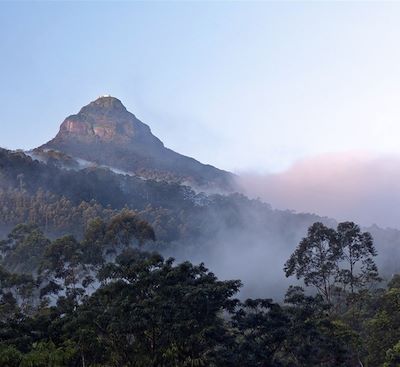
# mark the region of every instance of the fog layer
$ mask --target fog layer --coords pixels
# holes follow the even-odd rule
[[[252,197],[259,197],[268,202],[275,208],[284,209],[290,208],[299,212],[310,212],[320,215],[332,217],[340,221],[351,220],[366,226],[377,224],[384,227],[400,228],[400,156],[377,156],[361,153],[333,153],[314,157],[300,161],[282,173],[261,175],[253,174],[241,174],[238,180],[245,193]]]

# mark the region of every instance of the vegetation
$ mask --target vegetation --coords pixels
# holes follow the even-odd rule
[[[92,219],[80,241],[71,235],[49,240],[37,226],[24,224],[16,226],[1,244],[0,293],[0,366],[164,366],[245,366],[291,366],[398,366],[400,358],[400,276],[393,277],[386,289],[373,287],[379,279],[373,259],[376,254],[371,236],[353,223],[340,223],[335,231],[315,222],[285,265],[286,274],[303,278],[306,286],[315,286],[316,293],[297,286],[290,287],[283,302],[278,304],[270,299],[248,299],[241,302],[237,297],[242,283],[238,280],[221,281],[202,264],[196,265],[186,262],[176,264],[172,258],[165,259],[157,253],[145,251],[147,244],[155,239],[153,229],[136,214],[126,210],[106,220],[100,218]],[[30,254],[30,261],[26,262],[21,254]]]
[[[243,242],[268,242],[280,255],[280,263],[290,256],[293,247],[313,222],[322,222],[330,227],[337,226],[334,221],[316,215],[277,210],[272,209],[269,205],[257,200],[251,200],[240,194],[225,195],[196,193],[191,188],[163,181],[147,180],[115,173],[105,168],[85,168],[73,167],[57,157],[44,163],[33,159],[22,152],[14,152],[0,149],[0,235],[4,236],[15,226],[20,223],[34,223],[51,239],[70,233],[80,240],[88,224],[92,219],[97,217],[107,221],[123,209],[132,211],[151,224],[157,236],[157,250],[175,256],[181,253],[197,252],[201,248],[212,247],[217,242],[231,243],[236,241],[238,249]],[[389,277],[398,271],[397,252],[400,245],[400,231],[393,229],[381,229],[375,226],[367,229],[373,235],[379,255],[376,261],[380,268],[384,277]]]
[[[0,366],[37,367],[45,366],[98,367],[150,366],[171,367],[197,366],[224,367],[293,367],[302,366],[391,367],[400,366],[400,276],[393,276],[384,288],[376,266],[377,253],[372,235],[351,222],[336,224],[312,215],[273,210],[266,204],[235,194],[226,196],[197,194],[188,187],[115,174],[106,169],[63,170],[58,160],[39,163],[22,153],[0,150],[0,229],[4,235],[0,247]],[[202,264],[178,263],[153,251],[176,250],[174,246],[197,247],[222,239],[250,241],[257,237],[267,238],[289,256],[284,266],[285,275],[298,278],[296,286],[291,286],[280,303],[268,298],[240,300],[241,280],[220,280]],[[388,245],[389,266],[380,267],[387,274],[398,270],[394,249],[399,242],[399,232],[372,228],[374,237]],[[309,231],[290,256],[294,244],[309,225]],[[265,283],[271,275],[266,263],[265,273],[256,281]],[[304,290],[298,283],[304,281]]]
[[[300,243],[285,265],[286,276],[296,275],[298,279],[303,278],[306,286],[314,286],[327,304],[333,306],[335,302],[334,298],[343,295],[352,300],[365,288],[380,281],[377,267],[373,259],[377,255],[372,238],[369,232],[362,233],[359,226],[351,222],[338,223],[337,231],[318,222],[309,227],[308,234]]]

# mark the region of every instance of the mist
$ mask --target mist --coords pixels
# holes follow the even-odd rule
[[[300,161],[284,172],[270,175],[243,174],[238,177],[238,183],[246,195],[253,198],[252,205],[247,201],[236,200],[235,212],[239,213],[233,222],[229,211],[221,210],[216,204],[207,213],[208,220],[204,227],[212,225],[216,228],[211,238],[203,237],[197,238],[195,243],[176,248],[170,253],[180,261],[188,259],[194,262],[203,262],[222,279],[242,279],[243,285],[240,297],[271,297],[281,302],[289,285],[300,283],[294,278],[286,278],[283,270],[284,264],[306,233],[309,226],[318,221],[335,228],[338,222],[352,221],[360,225],[363,231],[371,231],[378,254],[376,261],[381,275],[386,281],[399,270],[400,255],[398,251],[400,244],[399,222],[400,214],[400,156],[376,156],[364,153],[343,153],[322,155]],[[388,226],[395,229],[383,229]]]
[[[243,284],[240,294],[240,298],[256,297],[271,298],[282,301],[289,285],[299,283],[295,278],[286,278],[283,268],[286,261],[294,250],[301,239],[306,235],[308,227],[316,221],[322,221],[329,225],[335,225],[335,221],[308,214],[294,214],[289,211],[274,210],[267,204],[257,200],[248,200],[236,194],[225,198],[219,196],[213,199],[206,209],[196,220],[200,230],[198,234],[187,239],[183,239],[160,250],[164,256],[172,256],[179,262],[188,260],[197,264],[202,262],[221,279],[240,279]]]
[[[364,153],[352,153],[335,153],[321,155],[299,161],[285,171],[279,173],[262,175],[243,173],[238,178],[238,183],[242,188],[245,194],[251,197],[259,197],[269,203],[275,208],[284,209],[290,208],[298,212],[306,212],[334,218],[339,221],[351,220],[365,226],[376,224],[382,227],[400,228],[400,192],[399,188],[400,176],[400,156],[376,156]]]
[[[106,220],[127,206],[135,210],[140,217],[150,223],[155,231],[157,243],[146,246],[145,250],[157,250],[166,257],[173,256],[178,263],[187,260],[197,263],[202,262],[221,279],[239,279],[244,283],[239,297],[271,298],[281,301],[289,285],[298,282],[293,278],[286,279],[283,269],[284,264],[313,223],[320,222],[335,228],[338,221],[349,220],[364,224],[363,230],[370,231],[374,238],[378,254],[377,262],[381,273],[386,279],[399,271],[400,257],[398,249],[400,245],[400,231],[366,226],[351,210],[353,205],[363,215],[361,204],[378,206],[383,201],[387,208],[397,209],[394,201],[381,199],[385,183],[388,188],[386,194],[398,199],[394,194],[396,177],[399,173],[398,159],[371,159],[365,156],[342,155],[342,159],[318,159],[300,164],[291,169],[296,174],[286,174],[266,176],[243,176],[240,182],[253,197],[266,194],[263,200],[250,199],[240,194],[208,194],[196,193],[187,187],[141,180],[105,169],[79,170],[67,170],[34,161],[23,155],[4,151],[2,162],[10,167],[3,175],[3,203],[10,209],[3,213],[3,223],[8,225],[7,231],[14,225],[35,219],[37,223],[50,231],[51,237],[74,233],[79,238],[88,219],[99,216]],[[302,207],[304,211],[315,212],[326,203],[331,204],[333,210],[328,217],[304,213],[294,213],[291,209],[301,202],[315,206]],[[19,187],[19,172],[24,172],[24,188],[21,192],[13,188]],[[47,212],[57,220],[52,228],[47,227]],[[381,196],[369,197],[374,188]],[[276,208],[277,199],[281,199],[282,210]],[[306,197],[301,191],[307,189],[307,184],[311,186]],[[272,196],[280,188],[282,196]],[[42,194],[43,190],[51,192],[51,197]],[[365,201],[358,200],[358,207],[354,205],[360,197]]]
[[[289,285],[304,285],[294,277],[285,278],[284,265],[299,243],[307,234],[308,229],[314,222],[321,222],[332,228],[336,228],[339,221],[335,218],[323,217],[317,215],[304,213],[294,213],[289,210],[281,210],[273,209],[267,204],[259,200],[242,200],[230,197],[236,206],[230,210],[221,209],[218,203],[209,207],[198,220],[198,225],[201,230],[198,235],[187,240],[183,239],[161,250],[164,256],[172,256],[179,262],[188,260],[197,264],[202,262],[221,279],[240,279],[243,284],[239,297],[243,299],[248,298],[272,298],[281,303]],[[389,281],[394,274],[399,273],[400,255],[398,250],[400,245],[400,231],[396,229],[385,229],[375,226],[362,226],[362,231],[371,232],[378,255],[375,260],[381,276],[384,281]]]

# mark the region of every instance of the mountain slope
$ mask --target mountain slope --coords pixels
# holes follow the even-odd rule
[[[146,178],[187,184],[204,189],[216,189],[232,191],[233,187],[233,174],[220,170],[212,166],[203,164],[193,159],[177,153],[165,147],[161,141],[153,135],[149,127],[136,118],[116,97],[104,96],[97,99],[81,109],[78,114],[67,117],[61,125],[59,132],[55,138],[35,150],[35,154],[42,154],[48,150],[59,151],[75,158],[80,158],[100,165],[104,165],[119,169],[131,174]]]

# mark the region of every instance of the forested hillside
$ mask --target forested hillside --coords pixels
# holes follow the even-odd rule
[[[157,240],[157,249],[168,256],[196,261],[206,261],[223,277],[240,277],[251,294],[269,291],[284,296],[275,284],[282,279],[281,267],[287,257],[312,223],[320,221],[333,226],[336,221],[310,214],[298,214],[288,211],[273,210],[269,205],[257,200],[251,200],[240,194],[225,195],[197,193],[189,187],[167,182],[140,179],[127,175],[117,174],[106,168],[62,169],[57,162],[44,163],[33,159],[22,152],[0,150],[0,224],[3,234],[19,223],[36,223],[49,237],[72,234],[80,238],[89,221],[97,217],[107,220],[124,208],[133,211],[153,226]],[[397,272],[399,256],[397,249],[400,244],[400,232],[396,230],[386,230],[375,226],[368,229],[375,238],[376,246],[380,254],[377,260],[386,279]],[[257,279],[266,266],[270,269],[265,283],[260,284]],[[245,259],[242,266],[238,259]],[[252,267],[247,267],[246,263],[252,263]]]

